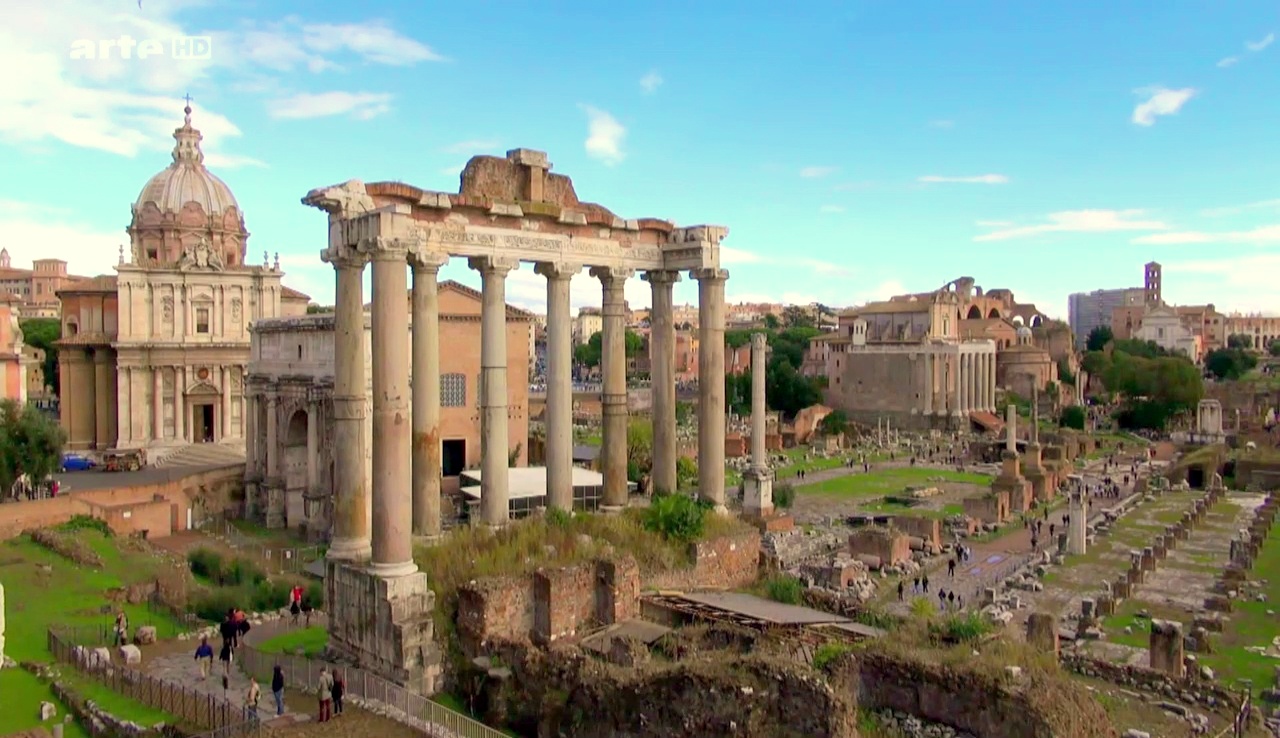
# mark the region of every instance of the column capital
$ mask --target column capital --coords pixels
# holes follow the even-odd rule
[[[416,273],[420,271],[429,272],[438,272],[440,268],[449,262],[450,257],[447,253],[430,251],[423,248],[413,248],[408,251],[407,258],[410,265]]]
[[[507,273],[519,267],[519,261],[515,259],[495,256],[468,257],[468,267],[477,271],[486,276],[494,274],[505,277]]]
[[[579,263],[565,262],[537,262],[534,268],[535,272],[551,281],[570,279],[580,273],[584,265]]]
[[[416,248],[418,241],[411,239],[378,236],[373,238],[362,239],[358,247],[361,252],[368,254],[370,261],[402,261],[407,262],[409,253]]]
[[[589,274],[594,278],[599,279],[602,283],[606,283],[614,281],[624,281],[634,276],[636,270],[627,268],[612,266],[595,266],[590,269]]]
[[[319,252],[323,262],[333,265],[335,269],[353,269],[362,270],[369,263],[369,255],[349,246],[332,246]]]
[[[641,278],[655,286],[662,285],[670,285],[679,282],[682,278],[680,272],[676,270],[650,270],[642,273]]]
[[[729,277],[729,271],[721,268],[700,268],[691,270],[690,275],[692,279],[702,282],[726,281]]]

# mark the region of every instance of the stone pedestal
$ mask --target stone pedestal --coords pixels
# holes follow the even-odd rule
[[[442,656],[434,638],[432,614],[436,600],[424,573],[417,572],[397,577],[380,577],[364,565],[329,559],[326,568],[326,602],[331,603],[329,617],[329,647],[336,660],[350,662],[417,693],[430,696],[442,687]]]
[[[1087,551],[1087,536],[1088,500],[1084,493],[1079,491],[1074,491],[1070,494],[1068,517],[1068,554],[1084,555]]]
[[[1028,619],[1026,637],[1028,643],[1039,650],[1046,652],[1052,652],[1056,657],[1059,652],[1059,638],[1056,618],[1052,614],[1037,612],[1030,615]]]
[[[746,515],[756,517],[766,517],[774,513],[774,505],[772,499],[773,471],[768,469],[750,469],[743,473],[744,498],[743,508]]]
[[[1180,622],[1154,619],[1151,622],[1151,630],[1149,644],[1149,658],[1150,668],[1181,679],[1185,673],[1183,628]]]

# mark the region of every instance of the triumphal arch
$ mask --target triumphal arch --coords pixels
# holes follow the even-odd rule
[[[332,645],[336,651],[403,684],[434,692],[440,667],[431,629],[432,595],[411,557],[414,537],[440,533],[441,458],[437,275],[451,257],[464,258],[482,277],[480,412],[481,424],[481,507],[483,523],[500,526],[509,519],[505,278],[521,262],[531,262],[547,282],[548,337],[547,428],[547,505],[567,510],[572,506],[572,419],[570,279],[585,268],[601,283],[603,324],[603,510],[616,512],[628,505],[624,283],[639,271],[652,288],[653,483],[656,489],[676,489],[675,343],[672,288],[686,270],[699,284],[699,494],[724,510],[724,291],[728,273],[720,268],[719,251],[728,228],[706,225],[681,228],[657,218],[623,219],[598,204],[579,201],[569,177],[552,173],[546,153],[517,148],[500,157],[474,156],[463,169],[459,193],[425,191],[400,182],[363,183],[355,180],[311,191],[302,201],[329,214],[329,240],[321,258],[334,267],[336,280],[334,390],[336,473],[333,531],[326,579]],[[371,265],[372,489],[365,489],[363,424],[365,411],[363,270]],[[406,301],[409,269],[413,272],[411,300]]]

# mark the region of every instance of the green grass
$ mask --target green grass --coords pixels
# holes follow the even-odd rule
[[[977,486],[990,485],[991,479],[989,475],[932,468],[903,467],[874,470],[869,473],[857,473],[797,487],[798,494],[861,498],[899,493],[909,486],[920,486],[932,484],[931,479],[941,479],[943,483],[965,483]]]
[[[0,710],[0,735],[8,735],[33,728],[42,724],[39,720],[39,703],[47,701],[55,705],[58,714],[54,720],[59,722],[67,713],[66,705],[55,697],[50,686],[42,682],[33,674],[23,669],[15,668],[0,670],[0,694],[4,695],[5,708]],[[77,722],[71,722],[64,727],[64,738],[87,738],[88,734]]]
[[[952,516],[963,514],[963,504],[948,504],[939,509],[920,506],[911,506],[893,502],[882,501],[874,503],[865,504],[860,506],[859,511],[875,512],[913,517],[922,517],[942,519]]]
[[[115,717],[134,722],[144,726],[152,726],[158,723],[172,724],[177,719],[163,711],[152,708],[142,703],[113,691],[104,684],[86,676],[78,674],[69,665],[61,668],[61,680],[81,696],[95,702],[101,708]]]
[[[1276,616],[1267,614],[1268,609],[1275,609],[1275,603],[1280,601],[1280,531],[1279,527],[1272,530],[1259,555],[1250,574],[1251,580],[1264,580],[1268,583],[1262,588],[1268,602],[1260,602],[1236,600],[1233,604],[1233,611],[1223,633],[1213,636],[1214,653],[1199,655],[1200,661],[1216,671],[1220,681],[1229,684],[1230,680],[1251,679],[1255,695],[1273,683],[1276,659],[1247,651],[1246,646],[1268,646],[1277,633]]]
[[[104,594],[105,590],[154,579],[163,565],[160,560],[143,551],[132,548],[127,540],[109,538],[94,530],[81,530],[73,533],[102,557],[104,565],[101,571],[82,567],[36,544],[26,537],[19,537],[0,544],[0,571],[5,589],[6,611],[6,655],[17,661],[52,662],[52,657],[47,648],[47,628],[51,625],[109,627],[113,621],[113,609],[103,610],[109,603]],[[0,711],[0,736],[34,726],[40,701],[57,702],[48,687],[26,672],[19,670],[0,670],[0,693],[5,695],[6,708]],[[148,624],[156,626],[160,638],[173,637],[179,630],[178,624],[165,616],[149,612],[146,606],[124,604],[132,628]],[[50,567],[48,575],[41,572],[41,565]],[[84,734],[73,731],[67,735],[79,736]]]
[[[326,629],[322,627],[314,626],[291,631],[277,636],[260,643],[256,648],[264,653],[296,654],[300,649],[306,657],[317,657],[322,654],[327,645],[328,637]]]

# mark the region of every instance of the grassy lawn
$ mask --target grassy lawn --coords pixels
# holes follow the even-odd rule
[[[963,504],[949,504],[940,509],[905,505],[898,503],[881,501],[860,506],[860,511],[876,512],[909,516],[935,518],[941,519],[952,516],[963,514]]]
[[[313,626],[288,632],[267,640],[257,646],[258,650],[264,653],[296,654],[300,649],[306,657],[317,657],[322,654],[327,644],[328,634],[324,627]]]
[[[95,530],[82,529],[73,534],[102,558],[104,566],[101,570],[80,566],[21,536],[0,545],[0,566],[6,597],[6,655],[17,661],[51,662],[53,658],[47,649],[46,629],[53,624],[100,627],[112,624],[114,608],[104,595],[105,590],[154,579],[163,565],[161,561],[125,540],[110,538]],[[50,701],[58,705],[60,714],[65,714],[65,707],[54,699],[51,690],[25,671],[5,670],[0,673],[0,694],[5,695],[5,709],[0,710],[0,736],[36,725],[39,701]],[[133,628],[146,624],[155,625],[161,638],[170,637],[178,632],[178,625],[167,617],[149,612],[146,605],[127,605],[123,606]],[[144,706],[134,703],[130,709],[147,710]],[[73,731],[67,735],[79,736],[84,734]]]
[[[929,480],[939,479],[944,483],[964,483],[980,486],[990,485],[991,479],[989,475],[932,468],[903,467],[874,470],[869,473],[857,473],[804,485],[797,489],[798,494],[846,497],[872,497],[902,492],[907,486],[923,486],[935,483]]]

